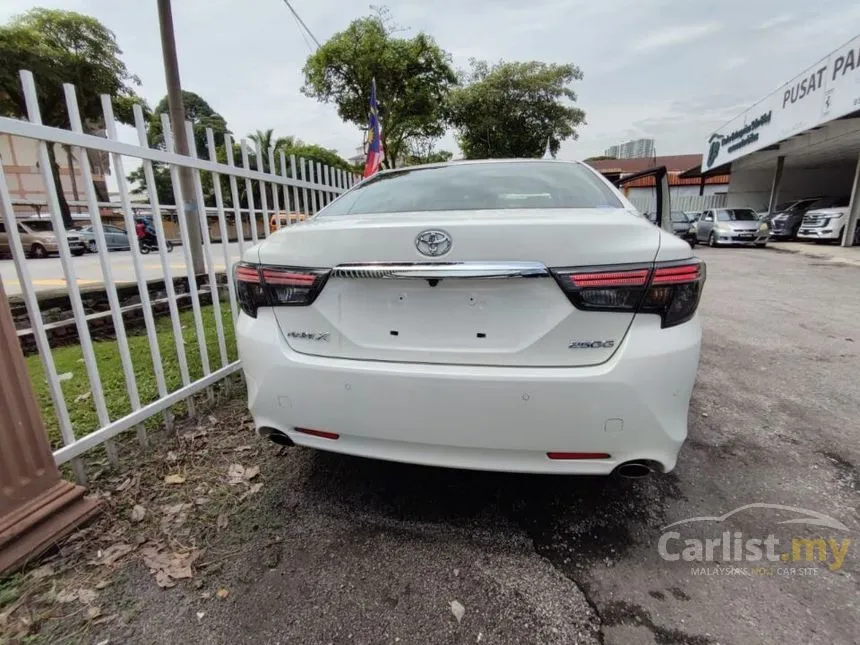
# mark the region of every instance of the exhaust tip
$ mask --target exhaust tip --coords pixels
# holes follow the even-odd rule
[[[273,428],[263,427],[258,430],[258,434],[262,437],[267,439],[276,444],[283,446],[293,446],[294,444],[288,435],[282,431]]]
[[[653,467],[647,461],[633,461],[620,464],[615,471],[618,476],[628,479],[641,479],[653,473],[654,471]]]

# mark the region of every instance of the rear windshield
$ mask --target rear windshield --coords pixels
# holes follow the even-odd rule
[[[383,173],[348,192],[320,212],[319,217],[347,216],[353,214],[492,209],[589,208],[622,208],[622,204],[610,188],[590,171],[579,164],[552,162],[535,162],[517,163],[501,162],[497,163],[458,164],[424,168],[406,169],[391,173]]]
[[[749,209],[726,209],[717,211],[717,219],[720,221],[758,221],[758,215],[753,211]]]

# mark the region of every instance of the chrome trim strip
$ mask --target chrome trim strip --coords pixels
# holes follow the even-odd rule
[[[448,278],[469,279],[488,279],[546,277],[550,275],[545,265],[535,262],[432,262],[428,263],[374,263],[337,265],[332,272],[332,277],[354,279],[444,279]]]

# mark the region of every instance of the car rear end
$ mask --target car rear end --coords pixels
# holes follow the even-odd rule
[[[643,461],[661,471],[671,470],[686,433],[687,409],[698,363],[701,330],[695,314],[705,274],[704,264],[692,256],[688,245],[644,220],[611,186],[585,166],[555,162],[495,162],[411,169],[362,183],[303,226],[281,231],[247,253],[234,272],[242,311],[236,332],[249,390],[249,405],[259,432],[304,445],[343,453],[421,464],[504,471],[608,474],[622,463]]]

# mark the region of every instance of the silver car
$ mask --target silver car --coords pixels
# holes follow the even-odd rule
[[[118,227],[104,224],[103,227],[108,250],[130,250],[130,245],[129,237],[124,229]],[[97,244],[95,238],[95,232],[92,225],[86,225],[77,230],[85,243],[87,250],[92,253],[97,252]]]
[[[756,212],[747,208],[721,208],[705,210],[696,225],[696,235],[698,241],[713,247],[732,244],[754,245],[758,247],[764,247],[770,234],[768,223],[760,221]]]

